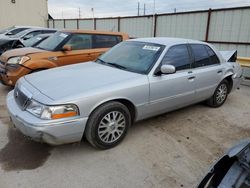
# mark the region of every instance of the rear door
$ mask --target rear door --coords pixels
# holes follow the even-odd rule
[[[196,100],[199,101],[204,100],[212,96],[221,79],[222,79],[223,73],[223,69],[220,63],[219,59],[212,49],[207,45],[201,44],[190,44],[190,48],[192,52],[194,59],[194,61],[192,65],[195,76]]]
[[[57,61],[56,61],[59,66],[83,62],[92,61],[105,52],[111,47],[120,42],[118,39],[115,43],[112,39],[115,41],[118,36],[107,35],[87,34],[72,34],[71,38],[63,45],[67,45],[71,46],[72,50],[70,51],[62,51],[58,52]]]
[[[150,79],[150,109],[156,114],[168,111],[182,107],[192,103],[195,98],[195,83],[194,74],[191,67],[191,60],[188,48],[186,44],[180,44],[182,45],[177,45],[170,48],[165,55],[162,61],[161,65],[165,64],[169,64],[174,65],[176,69],[176,73],[172,74],[164,74],[157,76],[152,76]]]

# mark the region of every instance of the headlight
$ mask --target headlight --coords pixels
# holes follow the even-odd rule
[[[56,106],[47,106],[37,102],[33,100],[31,100],[26,108],[27,111],[36,116],[42,119],[50,120],[57,119],[67,118],[77,116],[79,115],[79,111],[77,106],[73,104]]]
[[[31,59],[29,58],[31,57],[25,56],[18,56],[20,57],[16,57],[10,58],[7,62],[7,64],[22,64]]]

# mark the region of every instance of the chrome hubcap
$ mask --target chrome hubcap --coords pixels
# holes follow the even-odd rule
[[[112,143],[120,138],[122,134],[123,134],[125,129],[125,125],[126,121],[125,122],[125,117],[121,112],[117,111],[112,111],[105,115],[100,122],[98,128],[98,135],[101,141],[105,143]]]
[[[217,103],[219,104],[223,103],[226,98],[227,94],[227,88],[226,84],[221,84],[223,85],[220,85],[217,91],[216,98]]]

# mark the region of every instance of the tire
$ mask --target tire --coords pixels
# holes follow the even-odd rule
[[[222,106],[225,102],[227,98],[229,91],[229,84],[227,80],[223,80],[217,87],[212,97],[206,101],[206,102],[208,106],[216,108]]]
[[[131,124],[131,115],[127,107],[124,105],[118,102],[111,102],[104,104],[97,108],[91,115],[88,121],[85,131],[85,136],[89,143],[96,148],[101,149],[109,149],[117,145],[124,139]]]

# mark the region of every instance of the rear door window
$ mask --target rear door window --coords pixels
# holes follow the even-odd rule
[[[121,36],[113,35],[93,35],[93,48],[110,48],[114,46],[122,41],[122,37]]]
[[[167,52],[162,61],[162,64],[167,64],[175,66],[176,70],[176,71],[185,69],[189,69],[191,64],[190,57],[187,45],[178,45],[171,47]]]
[[[54,33],[57,31],[55,30],[43,30],[42,32],[43,34]]]
[[[205,45],[199,44],[192,44],[190,45],[193,53],[195,62],[194,63],[194,67],[201,67],[211,65],[210,56],[208,54],[207,49],[206,51]]]

